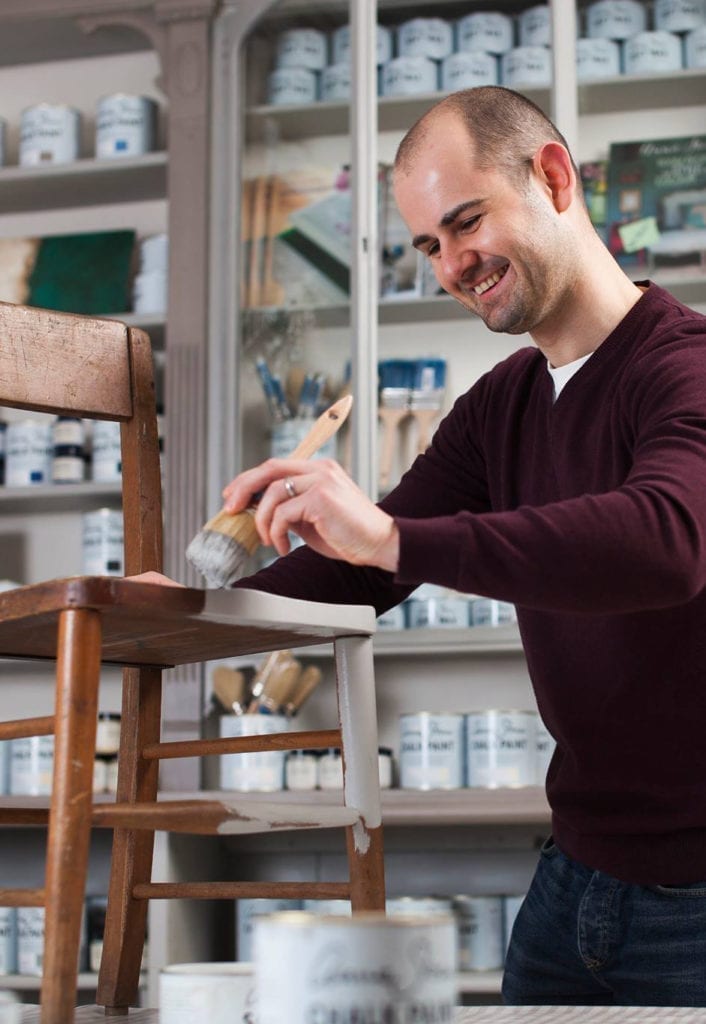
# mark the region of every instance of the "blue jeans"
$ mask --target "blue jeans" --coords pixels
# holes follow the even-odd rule
[[[592,870],[566,857],[550,839],[543,845],[533,882],[516,918],[507,955],[502,990],[506,1005],[610,1005],[706,1007],[706,881],[679,886],[641,886],[622,882],[602,872]]]

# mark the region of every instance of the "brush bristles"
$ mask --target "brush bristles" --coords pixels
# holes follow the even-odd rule
[[[241,577],[246,567],[247,561],[259,544],[259,540],[251,509],[235,515],[220,512],[209,521],[191,541],[186,551],[186,557],[193,567],[205,576],[209,582],[224,588],[230,586]]]

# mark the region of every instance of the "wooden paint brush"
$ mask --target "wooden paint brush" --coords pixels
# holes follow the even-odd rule
[[[310,665],[302,671],[288,697],[283,704],[283,708],[284,714],[288,717],[294,717],[298,712],[304,702],[310,695],[318,685],[322,677],[322,671],[316,666]]]
[[[212,675],[213,693],[221,707],[228,713],[243,714],[245,710],[246,694],[246,682],[244,673],[239,670],[225,666],[219,666],[214,669]]]
[[[241,512],[233,514],[222,510],[206,523],[188,546],[186,556],[190,563],[211,582],[221,587],[228,587],[242,575],[248,560],[260,543],[254,520],[255,504]],[[331,406],[316,420],[307,434],[291,454],[290,459],[308,458],[317,452],[327,440],[334,436],[349,414],[354,399],[350,395],[340,399]]]

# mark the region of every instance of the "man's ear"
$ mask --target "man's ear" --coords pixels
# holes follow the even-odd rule
[[[576,193],[576,177],[570,156],[566,148],[558,142],[547,142],[537,152],[533,160],[533,167],[539,181],[550,197],[557,212],[562,213],[569,207]]]

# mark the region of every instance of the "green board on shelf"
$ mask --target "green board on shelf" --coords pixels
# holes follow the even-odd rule
[[[129,283],[136,233],[130,229],[48,237],[42,238],[29,282],[28,304],[52,310],[98,315],[123,312],[129,308]]]

